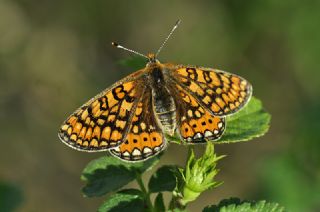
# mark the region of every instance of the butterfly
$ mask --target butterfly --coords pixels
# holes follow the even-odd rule
[[[62,142],[77,150],[91,152],[108,151],[114,156],[126,161],[140,161],[145,160],[162,152],[167,146],[166,134],[171,136],[178,135],[183,143],[192,144],[204,143],[210,141],[217,141],[222,135],[226,128],[226,116],[236,113],[247,104],[252,94],[252,87],[250,83],[240,76],[216,69],[185,65],[177,65],[170,63],[160,63],[156,56],[177,26],[178,21],[156,54],[150,54],[146,56],[114,43],[114,46],[136,53],[147,58],[148,62],[144,68],[133,73],[112,85],[90,100],[69,116],[60,128],[58,135]]]

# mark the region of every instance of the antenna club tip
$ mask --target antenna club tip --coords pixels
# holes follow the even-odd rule
[[[111,42],[111,45],[117,47],[119,46],[119,44],[115,42]]]

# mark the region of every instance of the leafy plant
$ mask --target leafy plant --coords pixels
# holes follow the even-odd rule
[[[209,141],[203,155],[197,158],[194,153],[193,149],[189,145],[189,155],[185,167],[180,167],[176,165],[165,165],[158,168],[152,175],[147,183],[142,181],[142,176],[146,171],[151,170],[159,161],[161,155],[155,157],[144,162],[132,163],[123,162],[115,158],[108,156],[101,157],[89,163],[83,172],[81,178],[87,183],[82,190],[83,194],[87,197],[94,197],[109,194],[104,203],[99,207],[98,211],[150,211],[154,212],[161,211],[186,211],[187,205],[191,202],[196,200],[203,192],[220,186],[223,182],[217,182],[214,177],[220,172],[216,168],[217,162],[225,156],[217,156],[214,150],[214,145]],[[262,136],[268,131],[270,119],[270,115],[263,110],[262,103],[253,96],[246,107],[236,114],[227,118],[227,128],[225,133],[217,143],[230,143],[248,141],[256,137]],[[235,197],[227,200],[223,200],[217,205],[208,206],[203,209],[204,212],[213,211],[284,211],[284,208],[275,203],[268,203],[262,200],[257,202],[249,201],[241,201]],[[134,180],[138,181],[139,189],[122,189],[125,185]],[[121,64],[138,67],[140,62],[134,59],[125,61],[121,61]],[[163,192],[167,192],[171,194],[171,201],[166,204],[163,198]],[[173,137],[169,137],[168,140],[179,142],[178,138]]]

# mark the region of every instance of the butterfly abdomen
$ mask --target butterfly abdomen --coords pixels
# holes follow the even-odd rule
[[[163,129],[167,134],[172,135],[173,135],[175,130],[176,124],[176,109],[175,104],[172,98],[168,93],[168,92],[165,88],[163,91],[159,92],[153,92],[153,105],[155,114]]]
[[[150,78],[152,90],[153,108],[159,123],[164,131],[169,135],[173,135],[176,127],[176,108],[175,103],[173,99],[165,85],[165,83],[164,76],[161,69],[159,68],[155,68],[151,71]]]

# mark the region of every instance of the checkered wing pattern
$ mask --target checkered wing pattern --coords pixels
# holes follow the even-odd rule
[[[236,75],[214,69],[190,67],[184,66],[177,66],[167,65],[167,67],[171,67],[170,76],[170,88],[177,105],[177,109],[178,131],[182,139],[188,143],[198,143],[205,142],[208,140],[214,141],[219,139],[222,135],[226,127],[225,116],[235,113],[243,107],[248,101],[252,92],[252,87],[246,80]]]
[[[85,104],[69,117],[62,125],[58,134],[62,141],[69,146],[78,150],[87,151],[101,151],[118,146],[126,136],[130,128],[131,123],[134,118],[131,111],[136,109],[144,89],[143,79],[135,75],[139,75],[139,71],[121,81],[102,92]]]
[[[236,112],[242,108],[247,103],[251,96],[252,92],[252,87],[248,81],[234,74],[233,74],[215,69],[178,66],[171,74],[176,83],[182,87],[189,93],[205,108],[212,114],[218,116],[224,116],[232,114]]]
[[[139,161],[147,159],[157,154],[163,150],[165,146],[165,138],[162,131],[157,122],[154,111],[152,109],[152,93],[151,89],[147,89],[144,93],[138,104],[137,108],[135,109],[133,118],[130,126],[130,130],[126,137],[124,142],[119,146],[115,148],[110,150],[113,155],[123,160],[130,161]]]

